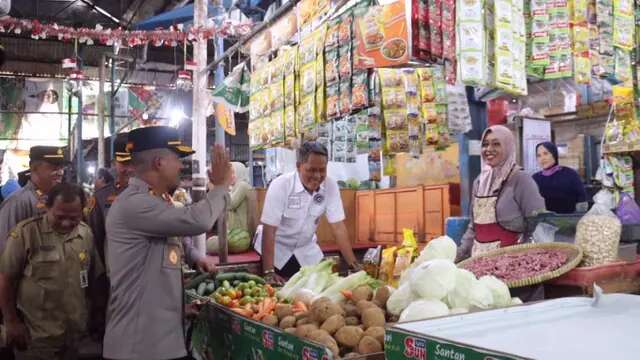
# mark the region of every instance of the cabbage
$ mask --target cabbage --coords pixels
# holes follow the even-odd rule
[[[467,270],[463,269],[456,269],[456,275],[455,286],[453,290],[448,293],[447,298],[447,302],[451,308],[463,308],[468,309],[470,306],[470,293],[471,285],[477,280],[474,274]]]
[[[447,305],[440,301],[436,300],[418,300],[411,303],[400,315],[399,322],[422,320],[437,317],[448,315],[449,311]]]
[[[421,264],[412,271],[411,277],[409,282],[414,293],[422,299],[431,300],[441,300],[455,287],[456,273],[457,268],[451,261],[440,259],[435,259]]]
[[[469,302],[471,306],[482,309],[486,309],[490,308],[493,304],[493,296],[491,291],[484,282],[476,281],[472,283],[469,292]]]
[[[415,300],[416,296],[412,291],[409,283],[405,283],[392,293],[387,302],[386,306],[388,312],[394,315],[398,316],[411,302]]]
[[[430,260],[439,259],[449,260],[452,262],[455,260],[457,252],[457,247],[454,241],[450,237],[446,236],[441,236],[430,241],[422,251],[416,261],[419,264]]]
[[[511,297],[511,303],[509,304],[514,305],[519,305],[523,304],[522,300],[521,299],[517,297],[513,297],[512,299]]]
[[[491,291],[493,300],[493,307],[503,307],[507,306],[511,304],[511,297],[509,289],[505,283],[495,277],[491,275],[485,275],[478,280],[481,282]]]
[[[450,311],[450,315],[464,314],[469,312],[470,311],[466,308],[452,308]]]

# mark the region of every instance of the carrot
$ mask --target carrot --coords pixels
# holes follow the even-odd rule
[[[269,296],[274,296],[275,294],[275,290],[271,285],[267,285],[266,288],[267,292]]]
[[[251,318],[253,314],[254,313],[249,310],[244,309],[242,308],[231,308],[231,312],[232,311],[246,317]]]
[[[293,305],[293,310],[294,314],[296,314],[303,313],[308,311],[306,304],[300,301],[296,301]]]
[[[353,294],[351,290],[341,290],[340,293],[347,299],[351,299],[353,296]]]

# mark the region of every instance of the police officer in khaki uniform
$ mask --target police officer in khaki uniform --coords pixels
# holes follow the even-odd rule
[[[30,181],[21,189],[15,193],[0,206],[0,252],[1,254],[10,231],[21,221],[44,213],[45,209],[46,195],[53,186],[61,182],[63,174],[64,156],[64,149],[59,147],[47,146],[35,146],[30,149]]]
[[[107,263],[104,256],[106,246],[105,242],[106,234],[105,226],[106,218],[110,208],[117,196],[125,190],[128,185],[131,169],[130,162],[131,158],[129,153],[126,150],[126,133],[117,139],[114,145],[115,154],[112,164],[116,172],[116,180],[95,192],[94,196],[88,200],[87,208],[88,214],[87,219],[88,223],[92,230],[96,249],[103,263]]]
[[[81,222],[85,199],[83,190],[75,184],[58,184],[50,192],[46,203],[47,211],[45,215],[23,221],[12,230],[4,252],[0,258],[0,303],[5,319],[7,343],[15,348],[16,359],[73,359],[77,357],[77,341],[85,334],[89,308],[87,299],[89,287],[95,277],[103,272],[103,266],[94,250],[91,231],[87,225]]]
[[[134,129],[129,133],[127,147],[132,154],[132,165],[135,169],[135,177],[131,178],[128,188],[118,196],[110,209],[106,224],[108,246],[106,256],[110,270],[111,290],[109,302],[103,356],[109,359],[141,359],[145,360],[182,358],[187,355],[183,328],[184,298],[182,279],[182,257],[207,271],[215,271],[215,265],[206,257],[201,256],[193,246],[179,238],[203,234],[212,227],[216,219],[224,212],[229,200],[227,190],[231,180],[231,169],[228,156],[222,147],[216,147],[212,154],[212,165],[209,180],[215,185],[202,201],[179,209],[169,202],[166,194],[171,194],[179,185],[182,166],[181,158],[193,154],[193,149],[182,144],[176,129],[164,126]]]

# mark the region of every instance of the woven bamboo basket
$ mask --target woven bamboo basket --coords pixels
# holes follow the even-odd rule
[[[566,243],[530,243],[526,244],[516,245],[493,250],[481,255],[476,256],[463,261],[457,264],[458,268],[463,268],[471,262],[479,258],[493,257],[505,254],[513,254],[526,252],[533,249],[537,250],[541,249],[562,250],[568,253],[568,260],[564,265],[557,269],[552,271],[521,279],[505,282],[509,288],[515,288],[539,284],[558,277],[568,272],[579,265],[582,259],[583,253],[581,248],[577,245]]]

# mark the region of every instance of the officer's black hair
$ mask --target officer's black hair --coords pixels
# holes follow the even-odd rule
[[[304,142],[298,151],[298,155],[297,162],[300,163],[305,163],[308,159],[311,154],[315,154],[323,156],[328,159],[328,151],[326,147],[322,144],[318,142],[314,141],[308,141]]]
[[[100,168],[97,173],[96,178],[102,178],[105,183],[106,184],[110,184],[114,182],[114,178],[110,171],[108,169],[104,168]]]
[[[84,208],[86,204],[86,197],[83,189],[79,186],[75,184],[69,183],[61,183],[54,186],[47,195],[46,204],[47,208],[51,208],[58,197],[61,197],[61,200],[66,203],[74,202],[77,198],[80,200],[82,208]]]

